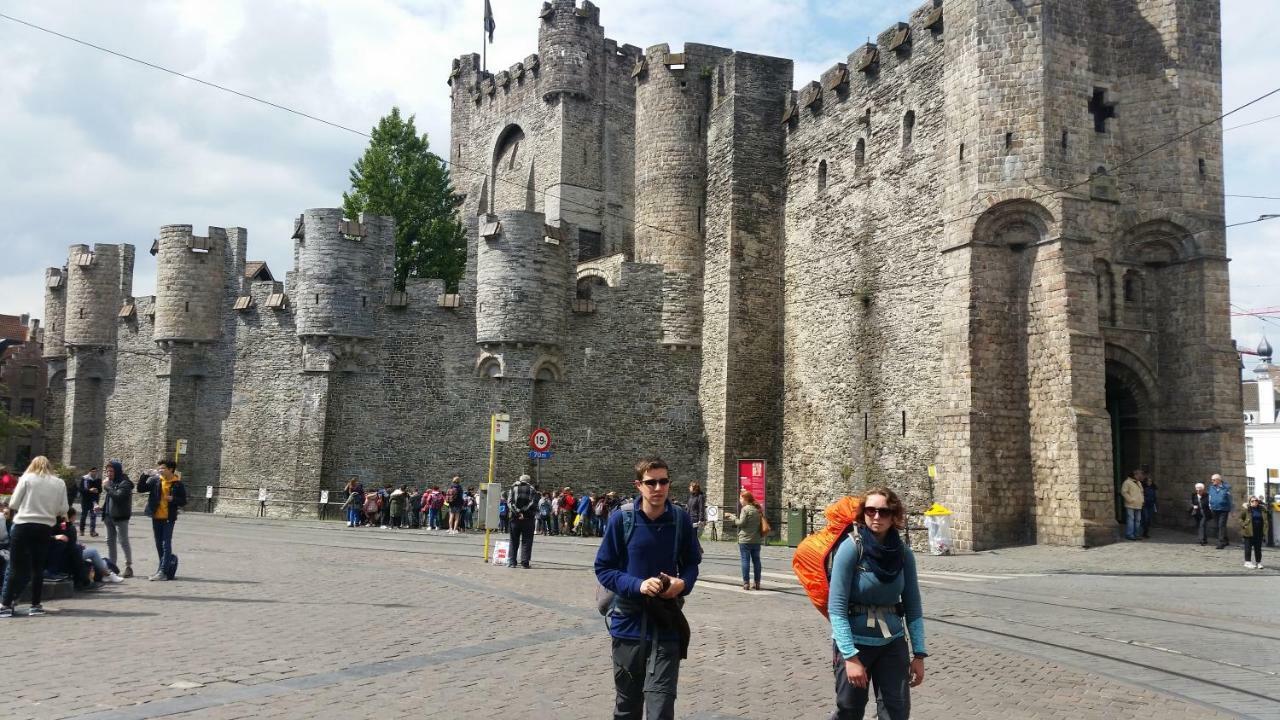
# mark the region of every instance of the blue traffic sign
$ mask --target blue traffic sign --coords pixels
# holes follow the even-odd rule
[[[531,459],[540,460],[544,460],[552,458],[552,451],[546,450],[542,451],[536,450],[530,450],[527,456]]]

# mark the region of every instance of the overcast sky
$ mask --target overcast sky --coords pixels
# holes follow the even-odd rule
[[[291,268],[291,219],[305,208],[339,206],[349,168],[366,146],[364,138],[250,102],[0,19],[0,249],[0,313],[43,315],[43,268],[64,264],[68,244],[132,242],[138,249],[134,291],[138,297],[154,293],[154,260],[145,252],[161,224],[248,227],[251,258],[266,260],[279,278]],[[447,148],[449,95],[446,81],[452,57],[480,50],[483,0],[243,0],[137,1],[0,0],[1,12],[366,132],[393,104],[414,115],[438,151]],[[909,12],[922,1],[688,0],[597,0],[608,36],[643,47],[657,43],[703,42],[796,59],[796,83],[803,83]],[[1280,85],[1280,60],[1272,30],[1280,24],[1280,1],[1224,0],[1224,107],[1229,109]],[[1245,308],[1280,307],[1280,220],[1228,229],[1233,303]],[[1225,133],[1226,193],[1280,197],[1278,119]],[[489,51],[489,68],[503,69],[536,49],[537,0],[492,0],[498,29]],[[1280,212],[1280,201],[1227,198],[1228,224]],[[1280,341],[1280,317],[1270,322],[1236,317],[1234,334],[1244,347],[1254,347],[1264,330]],[[1279,94],[1227,120],[1227,128],[1280,113]]]

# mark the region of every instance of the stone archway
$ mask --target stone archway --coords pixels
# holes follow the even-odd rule
[[[1140,367],[1120,357],[1125,353],[1114,346],[1108,346],[1105,373],[1106,408],[1110,419],[1112,454],[1112,477],[1115,494],[1115,515],[1118,522],[1123,522],[1123,506],[1119,492],[1120,486],[1126,476],[1135,469],[1144,468],[1154,472],[1156,415],[1150,387]]]

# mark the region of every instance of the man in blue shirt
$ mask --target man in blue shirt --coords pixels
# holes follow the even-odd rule
[[[608,615],[616,691],[614,720],[641,720],[668,720],[675,717],[674,709],[680,660],[687,652],[688,628],[680,609],[696,580],[702,552],[688,514],[668,501],[670,482],[668,465],[660,458],[646,458],[637,463],[635,484],[639,497],[610,516],[594,565],[598,582],[617,597]]]
[[[1228,546],[1229,542],[1228,531],[1228,520],[1231,515],[1232,503],[1229,484],[1225,483],[1220,474],[1212,474],[1211,479],[1211,484],[1208,490],[1209,498],[1209,505],[1214,515],[1213,520],[1216,526],[1218,541],[1217,549],[1222,549]]]

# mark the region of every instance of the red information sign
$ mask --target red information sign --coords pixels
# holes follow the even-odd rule
[[[548,430],[541,428],[536,428],[531,432],[529,443],[531,448],[540,452],[548,450],[551,443],[551,436]]]
[[[738,476],[740,489],[750,491],[763,512],[765,507],[766,487],[766,461],[762,459],[751,459],[743,460],[739,459],[738,464]]]

